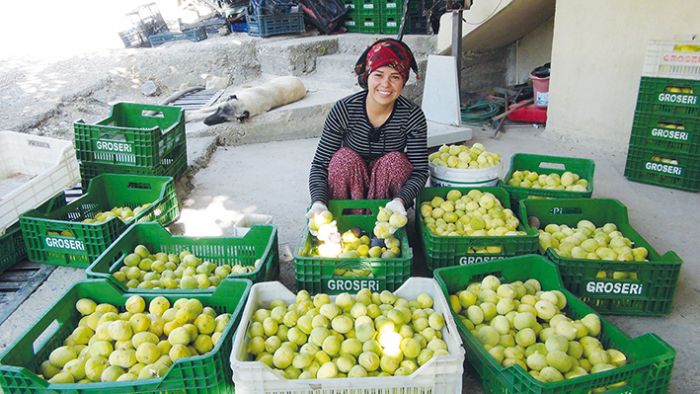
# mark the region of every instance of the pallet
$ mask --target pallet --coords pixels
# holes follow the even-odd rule
[[[192,111],[211,106],[220,98],[224,91],[225,90],[202,90],[186,94],[168,105],[179,107],[186,111]]]
[[[16,264],[5,271],[0,277],[0,325],[41,285],[56,267],[30,262],[26,260]]]

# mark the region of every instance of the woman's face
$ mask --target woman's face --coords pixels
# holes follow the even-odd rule
[[[400,73],[393,68],[386,66],[377,69],[370,73],[367,82],[369,97],[378,104],[383,105],[388,105],[393,103],[400,95],[404,84],[404,80]]]

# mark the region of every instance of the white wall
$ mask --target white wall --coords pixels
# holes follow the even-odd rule
[[[612,148],[624,150],[629,139],[646,45],[649,39],[672,39],[677,35],[700,33],[700,1],[676,0],[559,0],[556,4],[548,116],[547,131],[577,139],[587,138],[610,144]]]

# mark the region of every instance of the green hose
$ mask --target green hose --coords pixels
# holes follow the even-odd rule
[[[490,119],[501,112],[503,108],[503,104],[490,101],[480,101],[475,104],[461,108],[461,118],[463,123],[475,125],[479,125]]]

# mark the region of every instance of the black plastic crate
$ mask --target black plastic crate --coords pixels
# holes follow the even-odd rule
[[[303,12],[295,12],[275,14],[265,15],[259,15],[251,14],[246,11],[246,19],[248,26],[248,34],[252,36],[266,37],[275,35],[295,33],[300,33],[305,31],[304,20],[304,16]]]
[[[149,36],[148,39],[152,47],[155,47],[164,43],[172,41],[189,40],[195,42],[201,41],[207,38],[207,33],[205,27],[200,27],[194,29],[186,30],[181,33],[177,33],[165,32]]]

